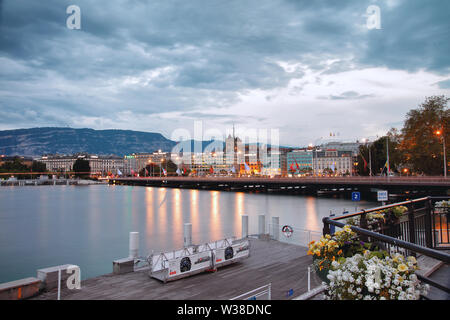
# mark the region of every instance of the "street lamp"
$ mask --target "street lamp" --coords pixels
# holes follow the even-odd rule
[[[447,175],[446,161],[446,157],[445,140],[445,135],[443,134],[443,130],[438,130],[434,133],[438,136],[442,136],[443,141],[443,145],[444,163],[444,176],[446,179]]]
[[[161,159],[160,172],[160,178],[162,176],[161,171],[164,160],[164,158]]]

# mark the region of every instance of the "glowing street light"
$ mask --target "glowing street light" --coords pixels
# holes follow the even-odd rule
[[[435,133],[438,136],[442,136],[443,142],[443,146],[444,162],[444,177],[447,177],[446,159],[446,155],[445,142],[445,136],[442,131],[443,130],[436,130]]]

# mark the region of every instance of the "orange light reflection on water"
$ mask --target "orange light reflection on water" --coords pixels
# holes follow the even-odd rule
[[[146,190],[145,194],[146,210],[146,231],[149,236],[153,233],[154,225],[154,203],[153,199],[154,195],[152,187],[147,187]]]
[[[157,208],[158,216],[158,224],[160,233],[164,234],[168,232],[167,227],[167,209],[166,200],[167,192],[166,188],[159,188],[158,191],[158,204],[157,202],[158,210]]]
[[[180,240],[183,240],[183,232],[182,228],[183,228],[182,205],[181,193],[180,189],[172,189],[173,195],[172,199],[173,211],[173,220],[172,224],[173,230],[172,234],[174,243],[180,243]]]
[[[318,217],[318,213],[316,207],[316,203],[317,199],[313,197],[307,197],[306,200],[306,229],[309,230],[313,230],[320,231],[321,227],[318,223],[319,219]]]
[[[221,229],[220,212],[219,208],[220,192],[218,191],[210,191],[211,207],[211,222],[210,227],[211,225],[210,232],[211,232],[212,240],[217,240],[222,238],[223,232],[222,227]]]
[[[199,192],[198,190],[194,189],[190,190],[190,221],[192,225],[192,240],[194,243],[198,242],[197,236],[195,236],[199,234],[199,224],[200,226],[199,217],[199,206],[198,202]]]
[[[242,229],[242,218],[241,216],[245,214],[244,211],[244,203],[245,197],[243,192],[237,192],[235,195],[235,206],[234,227],[234,235],[237,237],[242,234],[241,227]]]

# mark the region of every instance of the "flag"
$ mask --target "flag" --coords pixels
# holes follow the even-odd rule
[[[292,172],[296,171],[293,166],[293,163],[291,163],[290,167],[290,171],[292,171]]]
[[[117,175],[121,176],[122,174],[123,173],[119,170],[121,169],[117,169]]]
[[[187,172],[186,168],[184,166],[183,168],[183,173],[186,174]]]
[[[381,172],[382,173],[384,173],[384,169],[386,168],[386,174],[387,176],[389,171],[390,173],[388,160],[387,159]]]
[[[301,171],[300,170],[299,166],[296,160],[294,158],[294,160],[296,164],[297,170]]]

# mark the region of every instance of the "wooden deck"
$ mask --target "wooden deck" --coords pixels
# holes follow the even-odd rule
[[[109,274],[82,281],[81,290],[72,290],[64,289],[61,293],[61,299],[90,300],[99,299],[138,300],[226,300],[269,283],[272,283],[272,299],[281,300],[291,299],[298,296],[307,291],[307,270],[312,261],[311,256],[306,256],[306,248],[271,240],[250,239],[251,247],[251,256],[246,260],[219,269],[214,273],[204,273],[165,284],[155,279],[149,277],[147,271],[141,271],[120,275]],[[56,289],[33,298],[35,299],[56,300],[57,294]],[[318,286],[321,282],[313,272],[311,278],[311,288]],[[292,289],[294,294],[288,297],[287,292]]]

